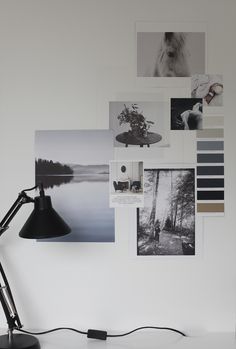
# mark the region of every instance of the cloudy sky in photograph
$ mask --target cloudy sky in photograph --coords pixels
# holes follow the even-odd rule
[[[36,131],[35,136],[35,157],[50,160],[56,161],[67,164],[80,164],[85,165],[108,164],[108,161],[113,159],[113,139],[112,132],[108,130],[47,130],[45,131]]]

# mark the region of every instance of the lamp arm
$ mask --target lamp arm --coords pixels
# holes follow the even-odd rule
[[[7,320],[9,331],[10,333],[16,328],[23,328],[18,314],[10,287],[5,273],[1,263],[0,264],[0,301]],[[23,204],[27,203],[34,202],[34,199],[28,196],[25,192],[32,190],[37,188],[39,186],[35,186],[35,187],[21,191],[18,196],[18,197],[4,217],[0,223],[0,236],[9,228],[9,224],[20,209]]]
[[[27,189],[19,193],[18,197],[9,210],[4,217],[0,223],[0,235],[1,235],[9,228],[9,224],[17,213],[23,204],[27,203],[34,202],[34,199],[28,196],[25,192]],[[36,187],[29,189],[32,190],[37,188],[37,186],[36,185]]]

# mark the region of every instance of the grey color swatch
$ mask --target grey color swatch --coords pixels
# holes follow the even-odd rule
[[[224,186],[224,178],[209,178],[199,179],[198,177],[197,182],[197,187],[200,188],[223,188]]]
[[[197,169],[197,175],[224,175],[224,166],[198,166]]]
[[[224,130],[222,129],[207,129],[203,130],[198,130],[197,133],[197,138],[223,138],[224,136]]]
[[[211,153],[207,154],[197,154],[197,162],[200,163],[223,163],[224,161],[224,154],[216,154]]]
[[[205,116],[203,122],[204,127],[203,127],[204,129],[214,127],[212,128],[217,127],[223,127],[224,125],[224,117],[222,116]]]
[[[197,144],[197,150],[224,150],[224,142],[222,141],[198,141]]]
[[[224,192],[223,190],[215,191],[211,190],[213,191],[198,191],[197,194],[197,199],[200,200],[224,200]]]

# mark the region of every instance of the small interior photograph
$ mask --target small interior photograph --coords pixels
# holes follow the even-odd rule
[[[110,190],[111,194],[143,194],[143,161],[133,161],[125,162],[115,161],[110,163]]]

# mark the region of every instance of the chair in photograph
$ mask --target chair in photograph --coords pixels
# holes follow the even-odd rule
[[[122,192],[129,189],[129,182],[127,181],[124,182],[118,181],[119,182],[113,181],[113,185],[116,193],[116,191],[120,191]]]
[[[131,185],[131,189],[132,191],[136,191],[137,192],[141,190],[141,181],[133,181]]]

